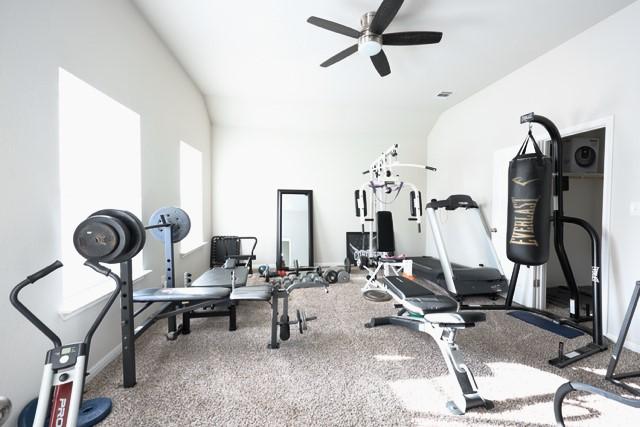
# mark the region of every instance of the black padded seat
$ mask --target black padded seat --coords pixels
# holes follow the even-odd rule
[[[389,276],[384,278],[384,282],[389,289],[400,298],[404,299],[416,297],[423,297],[436,295],[433,292],[417,283],[403,276]]]
[[[450,312],[454,312],[458,310],[458,305],[456,301],[448,297],[441,295],[431,295],[431,296],[408,298],[404,300],[407,304],[407,308],[413,307],[413,311],[417,311],[423,314],[427,313]]]
[[[254,286],[247,286],[235,289],[233,291],[230,296],[231,301],[269,301],[272,296],[274,288],[270,285],[256,285]]]
[[[402,276],[389,276],[384,279],[387,289],[400,299],[404,307],[412,312],[418,313],[423,315],[427,313],[454,312],[458,310],[458,303],[450,297],[443,295],[437,295],[428,289],[413,281]]]
[[[246,286],[248,275],[248,268],[245,266],[239,266],[232,269],[227,269],[220,267],[215,267],[212,269],[205,272],[192,283],[190,287],[221,287],[232,288],[232,271],[235,271],[235,280],[236,278],[235,286],[237,287]]]
[[[223,300],[228,298],[230,294],[230,289],[221,287],[215,288],[188,288],[150,288],[134,291],[133,296],[133,301],[137,303],[158,302],[171,302],[194,301]]]

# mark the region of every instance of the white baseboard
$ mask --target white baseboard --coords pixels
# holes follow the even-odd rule
[[[625,343],[625,349],[627,349],[637,353],[640,353],[640,344],[627,340]],[[615,343],[618,338],[618,336],[617,335],[605,334],[605,338],[606,337],[612,341],[612,343]]]
[[[101,359],[88,369],[88,376],[86,381],[89,382],[91,381],[93,377],[119,356],[122,350],[120,343],[110,351]]]

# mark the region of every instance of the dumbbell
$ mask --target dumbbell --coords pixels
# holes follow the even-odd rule
[[[338,275],[337,280],[340,283],[345,283],[350,281],[351,265],[351,261],[347,258],[345,258],[343,268],[338,271]]]
[[[339,274],[338,272],[332,269],[329,269],[324,272],[322,276],[326,282],[327,281],[330,284],[334,284],[338,282],[338,278]]]
[[[299,329],[300,334],[301,334],[305,333],[303,332],[308,329],[307,322],[318,319],[317,318],[317,316],[307,316],[305,310],[301,309],[297,309],[296,312],[297,321]]]

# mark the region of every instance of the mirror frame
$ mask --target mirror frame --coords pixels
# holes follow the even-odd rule
[[[306,195],[308,200],[308,223],[309,227],[308,231],[309,235],[309,246],[308,250],[309,258],[309,266],[300,266],[300,268],[311,267],[314,265],[314,253],[313,248],[314,244],[313,235],[313,190],[303,190],[277,189],[277,231],[276,242],[277,246],[276,251],[276,270],[290,270],[290,267],[284,267],[281,262],[282,242],[282,196],[287,194]]]

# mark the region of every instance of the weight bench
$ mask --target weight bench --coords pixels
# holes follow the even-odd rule
[[[290,326],[297,324],[302,335],[307,328],[307,321],[315,320],[317,317],[307,317],[303,310],[296,310],[296,319],[291,321],[288,312],[288,301],[290,293],[297,289],[317,287],[324,287],[328,292],[328,283],[324,281],[303,282],[300,280],[285,282],[281,280],[274,283],[241,287],[232,289],[229,298],[232,303],[236,303],[240,301],[260,301],[270,303],[272,308],[271,325],[271,334],[268,349],[278,349],[280,344],[278,338],[283,341],[290,339]],[[282,311],[280,314],[280,300],[282,300]]]
[[[486,320],[485,314],[477,312],[457,312],[458,305],[456,301],[446,295],[437,295],[417,283],[402,276],[391,276],[383,279],[382,284],[386,292],[398,303],[397,308],[401,309],[398,315],[393,316],[372,318],[365,326],[369,328],[386,325],[398,325],[429,334],[436,341],[446,363],[451,377],[456,385],[456,397],[451,401],[447,402],[447,407],[454,415],[462,415],[469,409],[477,407],[493,408],[492,403],[480,396],[473,374],[463,362],[463,356],[458,346],[455,342],[455,337],[458,330],[473,327],[476,323]]]
[[[196,288],[184,287],[182,288],[147,288],[133,292],[133,302],[146,304],[134,313],[134,318],[155,303],[164,303],[161,309],[145,321],[142,325],[135,329],[136,337],[158,320],[182,314],[182,324],[174,331],[168,333],[167,338],[171,340],[181,333],[186,335],[190,333],[190,319],[198,317],[212,317],[229,316],[229,331],[236,331],[236,316],[235,307],[229,299],[231,290],[223,287],[203,288]],[[227,307],[227,310],[215,310],[215,306]],[[203,312],[194,310],[209,309]]]

